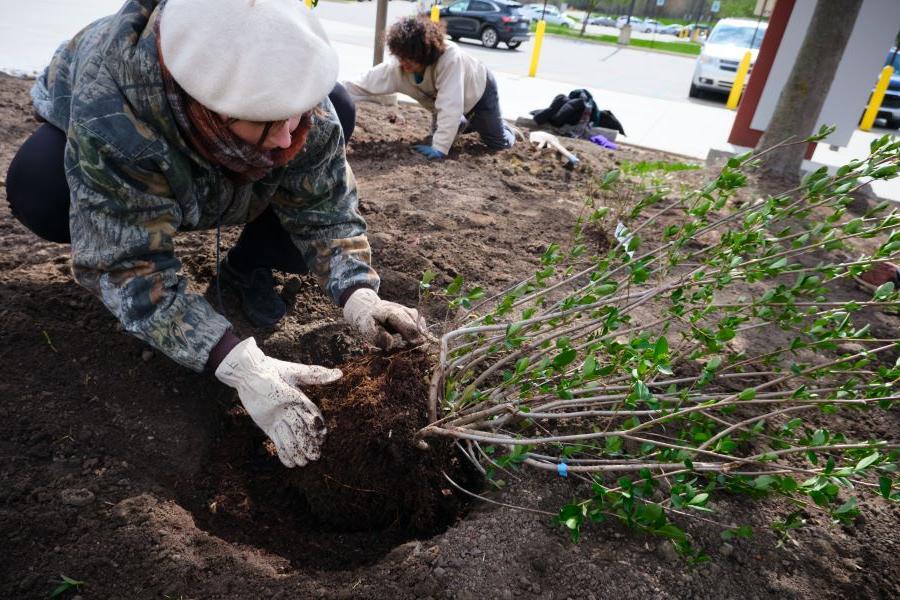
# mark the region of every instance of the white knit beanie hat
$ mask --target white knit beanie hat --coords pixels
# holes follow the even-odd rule
[[[291,118],[313,108],[332,90],[338,75],[338,58],[321,25],[301,0],[168,0],[162,9],[160,24],[160,46],[166,68],[186,93],[209,109],[232,118],[256,121],[273,121]]]

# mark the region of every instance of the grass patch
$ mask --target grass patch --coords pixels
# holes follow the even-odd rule
[[[700,169],[702,165],[691,163],[660,161],[642,161],[634,163],[627,161],[623,161],[620,166],[620,170],[625,174],[644,175],[656,172],[661,172],[665,173]]]
[[[665,25],[674,24],[678,24],[683,26],[692,25],[698,22],[691,20],[680,19],[670,18],[659,18],[658,20],[661,24]],[[700,21],[699,25],[708,27],[711,29],[715,23],[711,22]],[[752,18],[751,16],[746,18]]]
[[[672,42],[631,38],[629,46],[652,50],[675,52],[687,55],[698,56],[703,46],[692,42]],[[617,43],[618,37],[613,35],[598,35],[590,34],[580,35],[580,27],[567,28],[560,26],[547,24],[546,33],[574,39],[613,44]],[[531,26],[532,33],[537,28],[534,22]]]

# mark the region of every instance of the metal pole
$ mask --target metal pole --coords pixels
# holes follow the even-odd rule
[[[699,21],[702,19],[703,13],[705,10],[705,0],[700,0],[700,9],[696,16],[695,25],[690,37],[691,41],[695,42],[698,40],[700,31],[699,26]]]
[[[546,26],[546,22],[542,19],[537,23],[532,55],[529,70],[529,77],[535,77],[539,61],[540,54]]]
[[[384,56],[384,49],[386,22],[387,18],[388,0],[377,0],[375,31],[375,37],[373,66],[383,62]]]
[[[767,2],[763,7],[763,9],[760,14],[758,20],[756,27],[754,31],[753,37],[751,41],[750,48],[753,49],[758,35],[765,8],[767,6]]]
[[[752,54],[750,50],[747,50],[742,58],[736,73],[735,79],[725,107],[732,110],[736,109],[744,87],[744,82],[750,67],[750,63],[752,59]]]
[[[883,101],[886,91],[889,86],[891,78],[894,70],[892,65],[886,65],[882,70],[879,80],[871,96],[870,101],[859,126],[859,128],[865,131],[870,131],[877,116],[878,111]]]

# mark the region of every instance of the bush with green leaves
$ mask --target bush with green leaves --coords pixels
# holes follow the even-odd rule
[[[820,511],[839,524],[858,516],[858,496],[869,492],[899,502],[897,440],[876,440],[846,426],[845,411],[892,411],[900,397],[899,327],[876,337],[863,315],[898,309],[900,295],[891,282],[880,286],[868,300],[841,282],[860,275],[873,264],[900,257],[900,216],[895,203],[883,202],[863,211],[848,211],[855,193],[868,181],[894,178],[900,167],[900,141],[886,136],[872,143],[869,158],[850,162],[831,175],[822,167],[790,190],[749,200],[737,198],[762,153],[732,157],[713,181],[700,188],[677,194],[655,182],[621,215],[589,198],[570,243],[548,247],[534,276],[488,298],[483,289],[466,290],[458,277],[448,291],[458,315],[440,341],[440,355],[429,395],[431,424],[417,434],[424,445],[432,435],[454,438],[460,450],[493,482],[509,469],[550,471],[589,483],[587,496],[562,507],[556,518],[577,539],[585,524],[616,518],[635,528],[670,539],[693,562],[707,559],[690,536],[689,517],[714,521],[715,499],[725,494],[784,495],[803,509],[772,525],[783,537],[804,523],[806,513]],[[616,245],[606,253],[593,255],[585,238],[586,227],[617,222]],[[598,184],[614,194],[619,186],[634,186],[621,171],[611,171]],[[746,536],[751,531],[743,524],[721,523],[723,537]],[[823,139],[830,131],[824,128],[810,140]]]

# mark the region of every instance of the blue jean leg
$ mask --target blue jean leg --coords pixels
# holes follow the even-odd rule
[[[468,116],[468,124],[466,131],[473,131],[479,134],[483,143],[490,149],[503,149],[511,147],[515,141],[515,136],[510,127],[503,122],[501,115],[496,81],[492,75],[488,73],[485,90],[481,98],[476,104]]]

